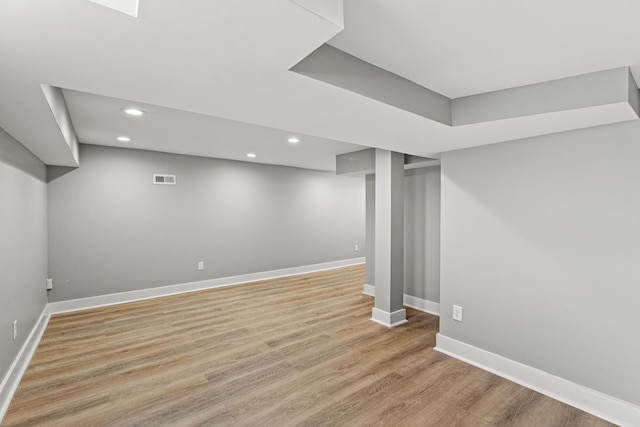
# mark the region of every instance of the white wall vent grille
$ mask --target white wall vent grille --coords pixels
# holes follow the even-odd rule
[[[176,175],[158,174],[153,174],[153,184],[170,185],[175,185],[176,183]]]

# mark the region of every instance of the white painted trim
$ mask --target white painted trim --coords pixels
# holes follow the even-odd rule
[[[439,316],[440,314],[440,304],[435,302],[404,294],[404,305],[421,311]]]
[[[47,305],[46,305],[9,369],[0,384],[0,423],[1,423],[23,375],[26,370],[46,328],[50,317],[50,313]]]
[[[402,309],[392,312],[387,312],[383,310],[373,307],[371,320],[387,327],[395,327],[407,323],[408,321],[406,318],[406,310]]]
[[[640,407],[537,369],[448,337],[438,333],[436,337],[436,350],[443,353],[515,382],[524,386],[613,423],[623,426],[640,426]]]
[[[366,283],[364,284],[363,293],[365,295],[374,297],[375,295],[375,287],[372,285],[366,284]]]
[[[202,290],[241,284],[262,280],[303,274],[361,264],[365,263],[365,257],[335,261],[298,267],[226,277],[166,286],[84,298],[64,301],[49,303],[50,313],[54,314],[82,310],[160,297]]]
[[[439,303],[404,294],[403,299],[403,305],[409,307],[428,313],[438,316],[440,315],[440,305]],[[364,284],[363,293],[365,295],[375,297],[375,287],[372,285]]]

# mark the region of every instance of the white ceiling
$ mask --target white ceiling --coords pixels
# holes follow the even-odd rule
[[[336,155],[364,149],[362,146],[220,118],[157,106],[69,90],[62,90],[79,140],[88,144],[132,148],[200,156],[211,156],[219,158],[290,166],[329,171],[335,170]],[[132,117],[123,113],[121,109],[134,107],[142,110],[146,113],[140,117]],[[123,143],[115,139],[119,134],[133,138],[130,142]],[[292,137],[296,137],[301,141],[292,145],[287,141]],[[257,156],[252,159],[247,158],[249,152]]]
[[[324,19],[312,5],[330,1],[333,5],[340,0],[192,0],[185,2],[166,0],[141,0],[137,19],[85,0],[1,0],[0,5],[0,126],[49,164],[66,144],[43,96],[40,84],[64,88],[71,117],[81,143],[113,145],[115,136],[125,131],[135,138],[132,147],[196,155],[239,159],[250,149],[259,152],[256,161],[324,169],[335,154],[364,146],[379,147],[426,157],[449,150],[616,121],[601,110],[570,111],[455,127],[450,127],[348,91],[287,71],[324,42],[451,98],[629,65],[636,78],[640,77],[640,31],[635,22],[640,13],[638,0],[538,0],[533,2],[458,0],[344,0],[344,31],[331,6],[331,18]],[[151,113],[138,122],[125,122],[120,114],[121,104],[135,102]],[[294,148],[282,140],[290,134],[300,134],[304,142]]]
[[[630,65],[636,78],[640,77],[640,0],[546,0],[524,1],[502,0],[401,0],[344,0],[344,30],[330,41],[331,45],[446,96],[454,98],[547,81]]]

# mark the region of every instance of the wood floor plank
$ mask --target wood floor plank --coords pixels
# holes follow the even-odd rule
[[[433,350],[439,318],[407,307],[408,324],[390,329],[370,321],[373,299],[362,294],[364,266],[354,266],[328,271],[279,278],[230,287],[195,292],[53,316],[3,421],[2,426],[303,426],[498,426],[605,426],[612,425],[590,415]]]

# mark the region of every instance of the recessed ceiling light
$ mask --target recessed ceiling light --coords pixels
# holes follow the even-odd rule
[[[298,143],[300,142],[299,138],[295,137],[290,137],[288,140],[288,142],[293,144]]]
[[[145,114],[145,111],[135,108],[124,108],[120,111],[123,111],[125,114],[133,116],[141,116]]]
[[[248,152],[247,157],[251,158],[255,158],[256,156],[256,154],[254,153],[249,153]]]
[[[131,138],[126,136],[118,136],[116,139],[121,142],[130,142],[131,140]]]

